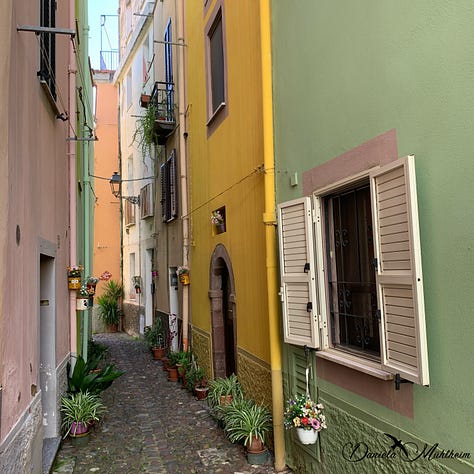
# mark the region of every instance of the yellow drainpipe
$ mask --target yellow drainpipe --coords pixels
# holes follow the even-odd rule
[[[282,360],[278,300],[276,295],[278,294],[275,226],[276,222],[275,203],[273,128],[272,75],[271,40],[270,13],[270,0],[260,0],[260,23],[262,70],[263,144],[265,175],[264,179],[265,193],[265,208],[263,219],[265,226],[266,250],[267,292],[269,318],[269,325],[272,389],[275,471],[281,471],[285,469],[285,449],[283,415],[283,407]]]

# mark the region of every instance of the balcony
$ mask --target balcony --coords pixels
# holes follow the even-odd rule
[[[165,145],[168,138],[173,132],[176,126],[174,96],[174,84],[167,82],[155,82],[150,101],[156,107],[155,133],[155,137],[158,145]]]

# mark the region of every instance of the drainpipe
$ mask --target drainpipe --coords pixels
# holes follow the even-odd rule
[[[90,141],[82,141],[83,153],[83,166],[82,175],[84,192],[83,193],[83,201],[84,211],[83,215],[84,263],[84,277],[90,276],[91,263],[90,254],[90,204],[91,194],[89,170],[90,152]],[[83,320],[82,331],[82,356],[87,362],[88,354],[89,324],[90,307],[86,311],[81,311],[81,316]],[[84,13],[84,25],[82,34],[83,54],[82,61],[83,65],[89,65],[88,39],[90,27],[89,26],[87,13]],[[88,117],[87,113],[88,111],[87,102],[89,98],[88,92],[90,91],[86,82],[90,76],[89,67],[84,73],[84,82],[83,86],[84,94],[83,98],[84,104],[84,121],[88,123],[94,117]],[[85,128],[81,123],[82,137],[86,138],[86,132]],[[85,12],[87,12],[87,1],[85,1],[86,7]]]
[[[272,391],[275,468],[277,472],[285,469],[285,449],[283,415],[283,395],[281,342],[280,325],[277,295],[278,293],[275,223],[276,225],[275,210],[274,159],[273,134],[272,70],[271,47],[270,0],[260,0],[260,25],[262,70],[263,142],[265,174],[264,178],[265,196],[265,208],[263,219],[265,225],[266,255],[267,297],[268,301]]]
[[[184,25],[184,15],[185,11],[184,0],[178,0],[176,7],[177,29],[177,42],[183,44],[177,48],[178,50],[178,108],[179,126],[178,130],[179,134],[181,201],[182,217],[183,259],[183,266],[189,266],[189,231],[187,173],[187,153],[185,133],[186,133],[186,103],[185,80],[185,54]],[[182,285],[183,337],[183,351],[188,350],[189,301],[189,285]]]
[[[70,236],[69,249],[69,255],[70,265],[77,265],[76,256],[77,237],[76,216],[76,150],[77,142],[70,140],[68,153],[69,157],[69,232]],[[69,137],[76,128],[75,117],[76,119],[76,91],[75,86],[77,69],[76,68],[76,60],[72,45],[70,45],[69,56],[69,69],[68,73],[69,85],[69,101],[68,99],[69,121],[70,127],[68,133]],[[70,337],[70,350],[73,361],[77,355],[77,328],[76,305],[76,291],[69,290]],[[75,25],[75,1],[70,0],[70,26]]]

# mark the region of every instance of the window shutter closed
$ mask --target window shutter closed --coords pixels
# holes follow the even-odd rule
[[[170,203],[170,218],[176,218],[178,215],[178,196],[177,177],[176,154],[174,148],[169,159],[169,181]]]
[[[424,385],[429,385],[429,379],[421,261],[420,239],[419,237],[414,156],[409,156],[371,172],[371,185],[375,246],[377,262],[377,289],[381,315],[382,366],[392,373],[399,373],[402,378]]]
[[[160,176],[161,198],[162,221],[165,222],[168,220],[168,208],[169,208],[167,196],[167,164],[165,161],[160,167]]]
[[[313,245],[313,234],[310,198],[306,197],[278,205],[279,241],[280,253],[281,295],[283,307],[284,342],[314,348],[319,348],[319,331],[316,307],[316,293]]]

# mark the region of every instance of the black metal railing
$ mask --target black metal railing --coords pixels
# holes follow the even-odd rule
[[[160,121],[170,122],[174,123],[175,121],[174,87],[174,83],[156,81],[151,96],[151,101],[156,108],[157,112],[157,120]]]

